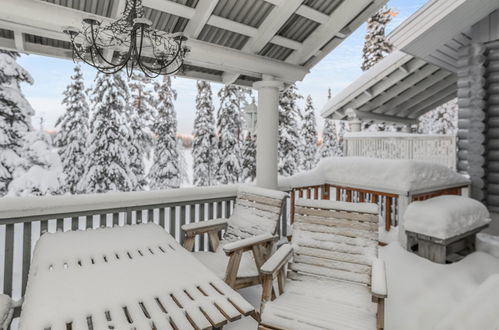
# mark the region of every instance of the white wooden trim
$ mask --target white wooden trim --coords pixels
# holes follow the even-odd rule
[[[219,0],[205,0],[199,2],[196,8],[195,13],[185,28],[184,33],[189,37],[193,38],[197,38],[201,32],[204,26],[209,19]]]
[[[340,4],[329,17],[328,22],[321,25],[305,40],[301,49],[291,54],[286,61],[295,64],[302,64],[317,52],[323,46],[330,40],[332,36],[341,31],[349,22],[355,16],[365,7],[369,4],[370,0],[358,0],[354,2],[350,1],[345,1]]]

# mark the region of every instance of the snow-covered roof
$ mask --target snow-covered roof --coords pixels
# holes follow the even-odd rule
[[[437,106],[450,100],[456,96],[456,84],[457,76],[453,73],[400,51],[394,51],[366,72],[350,85],[330,100],[321,112],[324,117],[332,115],[332,119],[346,119],[351,108],[359,119],[408,124],[416,123],[418,117]]]
[[[337,119],[346,119],[348,109],[352,109],[359,119],[410,124],[423,114],[455,97],[457,90],[457,53],[458,49],[469,44],[471,39],[471,26],[490,15],[490,22],[499,20],[499,5],[498,0],[481,0],[478,6],[475,0],[431,0],[407,19],[387,37],[397,50],[375,65],[328,102],[322,110],[322,116]]]
[[[315,64],[335,48],[370,16],[388,1],[386,0],[254,0],[143,0],[146,18],[151,19],[154,28],[172,32],[183,32],[189,39],[186,45],[192,49],[186,60],[184,69],[179,75],[200,79],[252,86],[253,82],[260,80],[265,73],[285,82],[294,82],[303,78]],[[68,36],[62,33],[65,26],[80,26],[83,18],[92,16],[105,22],[118,18],[127,0],[74,0],[11,0],[3,1],[0,13],[0,47],[24,52],[72,59]],[[109,58],[117,58],[117,54],[111,49]]]

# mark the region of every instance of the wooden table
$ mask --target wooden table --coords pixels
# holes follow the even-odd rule
[[[61,232],[42,235],[36,246],[28,280],[25,301],[22,308],[20,324],[20,330],[88,330],[113,329],[117,330],[134,329],[138,330],[165,329],[207,329],[221,326],[242,316],[254,315],[254,308],[238,294],[185,250],[162,228],[153,224],[147,224],[82,231]]]

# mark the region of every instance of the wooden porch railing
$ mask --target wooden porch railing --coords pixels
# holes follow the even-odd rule
[[[390,231],[391,227],[398,226],[399,219],[404,210],[400,210],[399,201],[402,198],[407,198],[408,202],[425,200],[434,197],[444,195],[462,195],[464,186],[433,190],[423,193],[406,196],[402,196],[398,194],[379,191],[340,186],[329,184],[298,187],[293,188],[290,192],[291,205],[290,206],[290,220],[292,224],[294,220],[294,211],[296,198],[331,200],[351,202],[371,202],[379,205],[380,215],[384,220],[384,226],[386,231]]]
[[[4,243],[0,248],[0,268],[1,279],[2,292],[17,299],[24,295],[28,276],[32,253],[36,242],[43,233],[48,232],[79,230],[102,227],[119,226],[151,222],[158,224],[166,230],[182,244],[185,236],[180,228],[185,223],[197,222],[217,218],[226,218],[231,215],[237,192],[237,185],[197,188],[184,188],[172,190],[152,192],[139,192],[86,195],[19,198],[0,198],[0,237],[5,238]],[[207,236],[200,236],[195,243],[195,250],[200,251],[209,249]],[[283,214],[282,223],[286,223],[287,214]],[[282,226],[282,232],[285,236],[286,226]]]

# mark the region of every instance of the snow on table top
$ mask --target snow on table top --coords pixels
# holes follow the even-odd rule
[[[234,291],[184,249],[162,228],[153,224],[140,225],[50,234],[43,235],[37,243],[30,271],[25,299],[22,309],[20,325],[21,330],[33,330],[49,328],[64,329],[67,322],[73,322],[73,329],[79,329],[76,325],[86,325],[86,317],[91,315],[96,329],[107,327],[108,323],[114,325],[115,329],[127,329],[131,326],[124,316],[122,307],[126,306],[134,321],[133,325],[140,329],[147,328],[148,320],[141,310],[140,302],[144,304],[157,326],[162,329],[170,328],[162,319],[167,320],[163,313],[162,308],[154,299],[158,298],[179,329],[190,328],[190,324],[185,315],[185,311],[200,326],[211,326],[210,322],[200,313],[199,306],[215,321],[221,322],[226,319],[213,304],[218,303],[232,318],[249,313],[254,309]],[[107,322],[104,316],[106,311],[110,311],[113,318],[112,322]],[[226,298],[235,302],[242,310],[238,311]],[[184,307],[179,308],[177,302]]]
[[[407,208],[404,214],[404,225],[406,230],[438,238],[443,239],[449,238],[466,232],[487,224],[491,221],[489,212],[483,204],[473,199],[461,196],[444,195],[423,201],[412,202]]]
[[[301,198],[296,199],[296,205],[299,206],[315,208],[329,209],[341,211],[356,212],[378,214],[378,205],[373,203],[355,203],[339,201],[321,200],[316,200]]]
[[[404,194],[415,191],[426,191],[433,188],[438,188],[469,184],[469,179],[442,165],[422,161],[408,160],[380,159],[363,157],[330,157],[321,160],[315,169],[286,178],[280,177],[279,186],[284,189],[296,187],[319,185],[326,183],[343,186],[367,189],[371,190]]]

